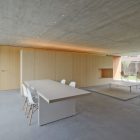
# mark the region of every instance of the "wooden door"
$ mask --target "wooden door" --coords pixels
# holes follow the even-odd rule
[[[19,80],[20,82],[19,77],[20,77],[19,72],[20,66],[19,68],[20,59],[19,61],[20,57],[19,49],[14,47],[0,46],[0,90],[4,90],[15,89],[19,88]]]

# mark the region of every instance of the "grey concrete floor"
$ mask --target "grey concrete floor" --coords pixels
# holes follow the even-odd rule
[[[75,116],[42,126],[38,126],[37,121],[37,112],[34,114],[32,124],[33,125],[29,126],[26,118],[22,109],[23,100],[18,91],[11,90],[13,91],[2,92],[4,91],[0,91],[0,140],[140,140],[140,97],[127,101],[122,101],[106,96],[97,93],[93,93],[92,95],[85,97],[79,98],[77,101],[77,110],[78,114]]]
[[[140,96],[140,88],[136,88],[136,86],[131,87],[131,94],[130,92],[130,88],[128,87],[119,86],[115,85],[111,85],[111,87],[108,85],[102,85],[98,86],[95,86],[87,88],[84,89],[94,92],[96,91],[98,93],[108,96],[119,99],[124,101],[134,98],[138,96]]]

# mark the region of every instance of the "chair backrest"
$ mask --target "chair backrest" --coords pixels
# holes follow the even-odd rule
[[[71,81],[69,85],[69,86],[74,87],[76,87],[76,82],[72,81]]]
[[[29,97],[28,96],[27,93],[28,95],[27,89],[24,84],[22,84],[22,88],[23,94],[25,97]]]
[[[27,96],[29,104],[35,104],[35,101],[34,103],[33,98],[31,92],[29,88],[27,88],[27,94],[28,92]]]
[[[64,80],[63,78],[61,81],[61,84],[65,84],[66,82],[65,78]]]

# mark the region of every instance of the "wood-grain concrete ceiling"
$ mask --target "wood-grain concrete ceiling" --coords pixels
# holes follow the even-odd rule
[[[140,53],[140,0],[0,0],[0,45],[9,45],[31,47],[43,47],[56,48],[87,51],[100,52],[111,54]]]

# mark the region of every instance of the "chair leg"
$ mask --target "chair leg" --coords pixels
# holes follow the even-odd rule
[[[28,103],[26,103],[25,110],[25,116],[28,110]]]
[[[29,117],[31,109],[32,109],[32,104],[31,106],[30,104],[29,109],[27,112],[27,119]]]
[[[38,109],[36,106],[35,109],[33,112],[33,113],[37,111]]]
[[[31,125],[31,122],[33,113],[33,109],[34,109],[33,105],[31,105],[31,108],[29,121],[29,125]]]
[[[25,107],[27,102],[27,98],[26,96],[24,102],[23,106],[23,110],[25,110]]]

